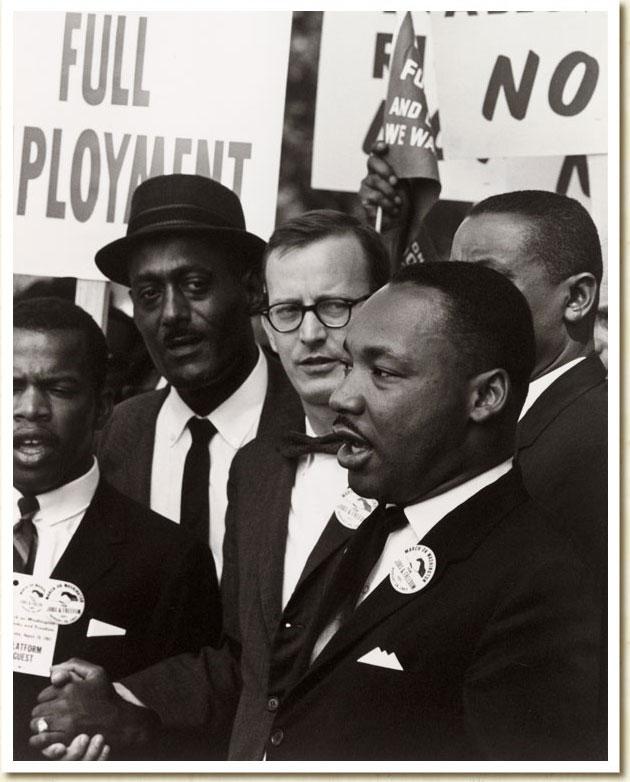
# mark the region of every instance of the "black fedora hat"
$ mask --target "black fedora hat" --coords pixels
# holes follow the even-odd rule
[[[96,253],[95,262],[100,271],[111,280],[127,285],[131,249],[146,239],[159,234],[178,233],[208,234],[214,244],[225,248],[231,260],[247,267],[255,267],[260,265],[265,243],[262,239],[247,231],[241,203],[236,194],[216,181],[204,176],[180,174],[171,174],[150,178],[141,183],[133,193],[126,236],[106,245]]]

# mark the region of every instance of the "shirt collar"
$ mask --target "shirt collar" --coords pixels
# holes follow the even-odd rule
[[[267,388],[268,372],[267,361],[259,347],[258,360],[253,370],[237,390],[206,417],[211,421],[221,436],[235,449],[240,448],[248,434],[260,416]],[[191,416],[196,415],[192,409],[184,402],[175,388],[171,387],[163,407],[163,413],[170,446],[174,446],[184,431]]]
[[[305,416],[305,432],[307,436],[313,437],[317,436],[311,423],[308,417],[309,416]]]
[[[98,484],[100,475],[97,462],[95,458],[92,465],[88,471],[78,478],[51,491],[36,495],[40,508],[32,519],[49,526],[76,516],[86,510],[92,500]],[[17,515],[15,521],[19,520],[19,509],[17,509],[17,501],[22,495],[15,487],[13,491],[14,499],[14,511]]]
[[[586,358],[583,356],[566,363],[530,382],[527,396],[519,417],[520,421],[526,413],[547,388],[557,379],[574,366]]]
[[[509,471],[512,466],[513,459],[509,458],[500,464],[441,494],[419,502],[404,508],[404,512],[418,539],[422,539],[429,530],[450,512],[489,485],[497,480]]]

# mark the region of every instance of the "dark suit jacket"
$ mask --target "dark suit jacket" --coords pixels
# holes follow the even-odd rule
[[[101,433],[98,444],[98,457],[103,475],[120,491],[146,507],[150,507],[151,474],[157,415],[169,392],[167,388],[138,395],[117,405],[109,421]],[[278,361],[268,357],[268,385],[257,434],[262,436],[272,435],[278,431],[278,419],[284,411],[295,409],[297,397]]]
[[[128,686],[160,713],[166,724],[215,724],[220,715],[221,698],[228,699],[238,684],[239,672],[234,661],[240,657],[242,684],[230,746],[230,759],[253,759],[262,757],[265,740],[274,717],[275,699],[281,699],[286,686],[286,677],[312,618],[312,613],[349,535],[348,531],[332,519],[311,556],[296,590],[283,615],[281,609],[282,578],[290,495],[295,476],[295,464],[280,457],[271,438],[255,440],[239,452],[233,463],[229,490],[230,502],[227,519],[223,584],[225,628],[233,655],[209,650],[197,660],[191,658],[168,662],[147,673],[132,677]],[[570,382],[578,369],[579,365],[540,397],[520,425],[527,476],[533,478],[536,473],[536,451],[545,447],[547,429],[552,437],[580,397],[579,383]],[[303,415],[300,409],[293,420],[287,417],[286,428],[302,429]],[[179,709],[177,688],[193,695]],[[579,376],[589,366],[601,367],[599,359],[585,361]],[[553,469],[558,474],[568,462],[562,456]],[[605,416],[604,404],[593,401],[598,407],[594,418]],[[153,684],[160,679],[165,686],[158,691]],[[601,389],[601,372],[597,372],[598,381],[595,385]]]
[[[132,501],[101,480],[93,499],[75,533],[51,575],[55,579],[66,580],[77,585],[85,596],[85,610],[80,619],[72,624],[60,626],[55,649],[54,662],[61,662],[74,655],[104,667],[112,679],[116,680],[168,656],[198,649],[205,645],[218,643],[221,626],[221,610],[214,567],[209,550],[171,522]],[[28,723],[37,695],[49,682],[43,677],[16,675],[14,687],[16,753],[21,753],[30,734]],[[126,629],[126,634],[121,636],[86,637],[91,618]]]
[[[298,461],[282,457],[277,449],[278,437],[259,437],[239,451],[232,465],[228,489],[229,505],[227,514],[222,585],[225,643],[221,650],[207,649],[196,658],[190,655],[162,662],[151,669],[128,678],[124,682],[141,700],[159,713],[165,727],[166,737],[187,727],[191,732],[205,727],[209,748],[225,730],[224,723],[236,713],[230,741],[229,760],[262,759],[265,744],[274,715],[274,699],[282,697],[284,683],[300,647],[316,606],[347,541],[352,532],[332,517],[310,555],[295,590],[284,611],[281,607],[285,549],[291,493]],[[283,416],[281,431],[304,431],[304,413],[300,405]]]
[[[599,615],[583,592],[581,565],[523,490],[519,476],[513,471],[451,512],[424,537],[423,544],[432,548],[437,560],[436,573],[423,590],[409,595],[399,594],[386,579],[359,607],[308,668],[313,638],[305,643],[276,714],[267,749],[267,760],[496,760],[601,759],[592,731],[597,699]],[[396,656],[402,670],[362,663],[357,660],[375,648]],[[352,543],[360,544],[361,527]]]
[[[578,553],[591,568],[605,574],[607,559],[607,392],[606,370],[597,355],[593,354],[560,377],[541,395],[519,423],[517,434],[517,457],[528,494],[548,510],[561,531],[572,543]]]

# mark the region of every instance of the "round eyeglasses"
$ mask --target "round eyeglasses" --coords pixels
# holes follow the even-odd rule
[[[282,333],[290,332],[299,328],[306,312],[312,311],[320,322],[328,328],[341,328],[347,325],[350,320],[353,307],[369,298],[370,294],[355,299],[337,298],[323,299],[311,305],[304,305],[294,302],[277,303],[261,311],[275,330]]]

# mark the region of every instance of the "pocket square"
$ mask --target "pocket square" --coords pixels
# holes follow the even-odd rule
[[[86,635],[87,637],[110,636],[121,636],[126,635],[126,629],[121,627],[92,618],[89,623]]]
[[[359,662],[374,666],[387,668],[393,670],[404,671],[395,653],[387,653],[379,647],[376,647],[357,660]]]

